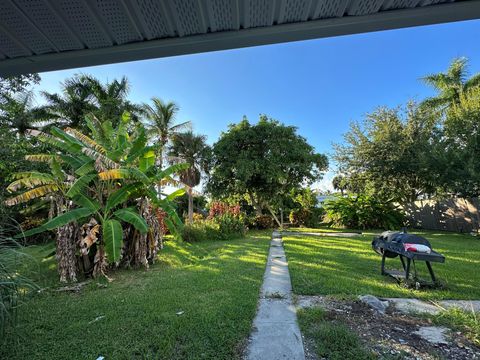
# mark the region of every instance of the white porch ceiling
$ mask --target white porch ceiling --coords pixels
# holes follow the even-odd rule
[[[218,50],[382,30],[445,22],[480,18],[480,0],[263,0],[0,0],[0,75],[5,76],[30,72],[37,72],[142,59]]]

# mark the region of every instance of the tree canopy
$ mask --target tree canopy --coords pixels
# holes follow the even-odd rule
[[[321,179],[323,172],[328,168],[328,161],[325,155],[316,153],[313,147],[307,143],[306,139],[297,134],[297,129],[292,126],[287,126],[262,114],[257,124],[252,124],[245,118],[237,124],[230,125],[228,131],[222,133],[219,139],[213,146],[210,175],[207,187],[208,191],[215,197],[227,197],[231,195],[237,195],[244,196],[255,207],[257,214],[261,214],[263,209],[273,207],[281,202],[283,196],[292,190]]]

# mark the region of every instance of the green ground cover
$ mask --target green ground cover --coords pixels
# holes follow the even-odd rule
[[[239,358],[246,339],[249,335],[264,271],[270,236],[268,232],[249,233],[248,238],[228,241],[209,241],[193,244],[169,241],[160,253],[160,261],[148,270],[111,272],[112,282],[93,280],[78,293],[55,292],[57,276],[53,256],[53,245],[28,247],[32,259],[22,271],[28,275],[33,276],[40,286],[48,288],[25,302],[20,309],[17,328],[9,331],[0,350],[0,358],[19,359],[94,359],[100,356],[110,359],[223,359]]]
[[[340,360],[346,359],[355,360],[373,360],[375,357],[364,348],[358,336],[344,324],[330,321],[325,318],[325,310],[317,306],[312,308],[302,309],[297,312],[300,327],[303,335],[311,341],[313,345],[313,350],[319,358],[323,359]]]
[[[304,295],[320,295],[353,296],[364,294],[370,294],[382,297],[412,297],[429,300],[452,299],[480,299],[480,271],[480,240],[467,234],[457,234],[442,232],[421,231],[417,233],[426,237],[431,243],[434,249],[446,256],[445,264],[433,264],[437,276],[444,284],[444,289],[433,289],[411,290],[398,285],[396,281],[380,274],[380,265],[381,257],[372,250],[371,243],[374,232],[366,232],[361,236],[353,238],[339,237],[323,237],[308,235],[296,235],[288,234],[284,235],[284,241],[294,293]],[[428,278],[428,273],[423,262],[416,265],[420,275]],[[387,260],[387,267],[400,268],[400,261],[396,258]],[[324,229],[300,229],[304,232],[318,232]]]

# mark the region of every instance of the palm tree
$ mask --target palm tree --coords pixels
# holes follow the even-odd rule
[[[188,198],[188,222],[193,223],[193,187],[197,186],[200,183],[202,171],[206,171],[209,147],[206,143],[206,136],[200,135],[196,135],[191,131],[190,131],[173,135],[171,145],[168,154],[172,163],[178,163],[182,162],[187,163],[190,167],[178,173],[180,180],[186,187]]]
[[[437,91],[438,95],[434,97],[428,98],[423,102],[423,105],[434,109],[438,109],[444,112],[451,104],[458,104],[460,100],[460,95],[472,88],[480,85],[480,73],[468,78],[468,73],[467,68],[468,62],[467,58],[462,57],[453,60],[446,72],[442,72],[437,74],[432,74],[427,76],[422,79],[426,84],[431,86]]]
[[[83,131],[87,130],[85,120],[85,116],[90,112],[94,111],[95,107],[92,102],[93,100],[93,94],[91,88],[81,81],[80,76],[77,75],[61,83],[61,94],[54,93],[42,92],[43,97],[47,100],[47,104],[44,108],[52,118],[59,120],[64,126],[80,129]]]
[[[130,113],[132,120],[137,122],[143,109],[138,105],[131,102],[127,99],[130,89],[130,84],[128,80],[124,75],[120,80],[116,80],[102,84],[100,80],[90,75],[81,75],[79,78],[79,82],[91,92],[93,99],[93,103],[96,107],[94,113],[101,121],[108,120],[113,120],[118,122],[122,117],[122,115],[126,112]],[[111,124],[115,127],[117,123]]]
[[[12,96],[7,94],[5,97],[5,101],[0,108],[0,124],[17,132],[19,136],[24,137],[29,129],[34,129],[42,126],[48,123],[46,114],[42,110],[42,109],[33,105],[34,97],[33,92],[27,91],[26,92],[22,92]]]
[[[147,134],[150,140],[156,143],[158,151],[158,158],[160,169],[162,166],[163,156],[163,152],[169,140],[176,134],[191,127],[191,121],[186,121],[175,125],[176,118],[179,108],[177,104],[173,102],[165,102],[156,96],[151,99],[153,105],[143,104],[143,109],[147,132]]]

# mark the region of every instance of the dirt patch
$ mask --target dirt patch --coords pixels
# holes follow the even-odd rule
[[[427,319],[404,314],[389,307],[384,315],[379,314],[360,301],[342,300],[315,296],[317,297],[297,297],[297,306],[301,307],[320,306],[327,310],[326,321],[344,323],[359,336],[366,348],[370,350],[381,358],[394,359],[452,359],[456,360],[471,359],[480,359],[480,349],[473,344],[459,332],[449,331],[447,334],[448,344],[433,344],[415,334],[421,327],[432,326],[431,322]],[[314,346],[309,339],[305,339],[305,344],[308,359],[316,359],[312,350]]]

